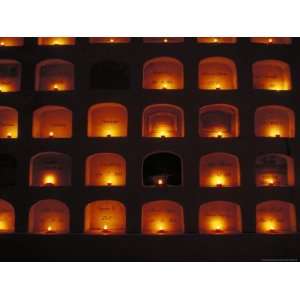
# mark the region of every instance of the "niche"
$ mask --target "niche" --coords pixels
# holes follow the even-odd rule
[[[71,45],[75,45],[75,40],[77,40],[73,37],[39,37],[38,40],[38,45],[41,46],[60,46]]]
[[[129,43],[130,42],[130,38],[128,37],[90,37],[89,40],[90,44],[108,43],[111,44],[125,43]]]
[[[184,38],[182,37],[146,37],[143,39],[144,43],[182,43],[184,42]]]
[[[16,139],[18,136],[18,112],[13,108],[4,106],[0,106],[0,139]]]
[[[198,37],[197,40],[198,43],[215,44],[235,44],[237,39],[234,37]]]
[[[16,159],[12,156],[8,154],[0,154],[0,186],[4,187],[9,186],[13,186],[16,184],[17,168],[17,164]]]
[[[2,234],[11,233],[15,231],[15,212],[13,206],[8,202],[2,199],[0,199],[0,234]]]
[[[269,45],[276,44],[280,44],[285,45],[290,44],[292,43],[292,39],[289,37],[252,37],[250,39],[252,43],[263,44],[271,44]]]
[[[0,59],[0,93],[12,92],[16,92],[20,91],[21,77],[21,65],[18,61],[12,60],[10,60]]]
[[[20,37],[0,37],[0,46],[3,47],[18,47],[23,46],[24,38]]]

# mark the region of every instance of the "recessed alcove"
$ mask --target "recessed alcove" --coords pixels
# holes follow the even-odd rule
[[[38,40],[38,45],[41,46],[62,46],[71,45],[75,45],[76,39],[77,38],[71,37],[39,37]]]
[[[0,93],[16,92],[20,91],[21,79],[21,63],[15,60],[7,59],[0,59]]]
[[[251,43],[262,44],[268,44],[270,45],[274,44],[283,45],[287,45],[292,43],[292,39],[289,37],[254,37],[250,38]]]
[[[3,199],[0,199],[0,234],[4,234],[11,233],[15,231],[15,214],[14,207],[7,201]]]
[[[237,39],[236,37],[198,37],[197,40],[198,43],[215,44],[235,44]]]
[[[184,41],[184,37],[147,37],[143,38],[144,43],[183,43]]]
[[[18,114],[17,110],[11,107],[4,106],[0,106],[0,139],[16,139],[18,136]]]
[[[16,185],[17,175],[17,161],[13,155],[8,154],[2,153],[4,154],[0,154],[0,187],[5,187],[12,186]]]
[[[127,43],[131,43],[130,42],[131,39],[128,37],[90,37],[89,40],[90,44],[101,44],[103,43],[108,44],[106,43],[111,44]]]
[[[24,38],[22,37],[0,37],[0,47],[19,47],[23,46],[24,42]]]

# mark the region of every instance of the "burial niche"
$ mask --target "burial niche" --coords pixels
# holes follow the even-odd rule
[[[21,65],[17,60],[0,59],[0,93],[15,92],[16,92],[20,91],[21,79]]]
[[[2,234],[11,233],[15,231],[15,212],[13,207],[8,201],[1,199],[0,200],[0,234]]]
[[[13,108],[5,106],[0,106],[0,139],[16,139],[18,136],[18,112]]]

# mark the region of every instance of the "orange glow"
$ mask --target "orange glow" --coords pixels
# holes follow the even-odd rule
[[[225,186],[226,182],[226,177],[222,174],[214,174],[216,175],[212,176],[211,181],[211,185],[216,187],[220,188],[224,186]]]
[[[8,223],[7,224],[6,220],[1,220],[0,218],[0,233],[3,232],[7,232],[9,228]],[[0,215],[1,217],[1,213]]]
[[[280,127],[276,126],[271,126],[270,125],[269,130],[268,136],[271,137],[279,138],[281,137],[281,133],[282,131]]]
[[[71,37],[42,37],[38,38],[38,45],[47,46],[57,46],[70,45],[74,45],[75,43],[75,38]]]
[[[4,47],[19,46],[23,46],[23,38],[15,37],[0,37],[0,46]]]
[[[0,139],[10,139],[14,138],[14,139],[18,137],[18,112],[13,108],[4,106],[0,106]]]
[[[10,84],[8,83],[0,82],[0,92],[4,93],[8,92],[12,92],[15,91],[14,87]]]
[[[265,44],[280,44],[284,45],[291,44],[292,40],[291,38],[287,37],[252,37],[251,40],[252,43]]]
[[[278,224],[276,220],[277,219],[272,219],[272,217],[268,219],[266,219],[263,223],[263,228],[264,232],[269,233],[276,233],[278,229]]]
[[[211,233],[219,234],[224,233],[225,228],[226,226],[226,222],[224,218],[219,216],[214,216],[216,217],[211,217],[209,224],[210,226],[210,230],[213,232]]]
[[[214,43],[218,43],[223,44],[221,43],[227,44],[231,44],[236,43],[236,38],[234,37],[198,37],[197,40],[198,43],[209,43],[207,44]]]
[[[157,127],[153,129],[153,137],[162,137],[160,138],[174,137],[174,135],[172,129],[168,124],[163,124],[161,125],[157,124]]]
[[[10,132],[7,133],[7,138],[12,138],[12,133]]]
[[[52,138],[54,137],[54,132],[52,131],[49,132],[49,137]]]
[[[168,180],[164,177],[166,176],[155,176],[154,178],[154,182],[157,186],[161,187],[166,185],[167,181]]]
[[[276,185],[276,181],[275,178],[267,175],[265,175],[265,179],[264,181],[266,186],[272,186]]]
[[[4,200],[0,199],[0,234],[4,233],[10,233],[14,231],[15,221],[14,209],[10,203]]]
[[[52,174],[48,174],[44,176],[43,183],[44,186],[55,186],[57,182],[56,176]]]
[[[272,43],[273,41],[273,39],[272,38],[268,38],[268,43]]]
[[[114,44],[123,43],[128,43],[130,42],[130,38],[126,37],[90,37],[89,40],[91,44],[106,43]]]

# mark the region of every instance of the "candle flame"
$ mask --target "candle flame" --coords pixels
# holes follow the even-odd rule
[[[52,131],[49,132],[49,137],[54,137],[54,132]]]
[[[56,177],[52,174],[47,174],[49,175],[45,175],[43,182],[44,182],[44,185],[55,185],[56,183]]]

